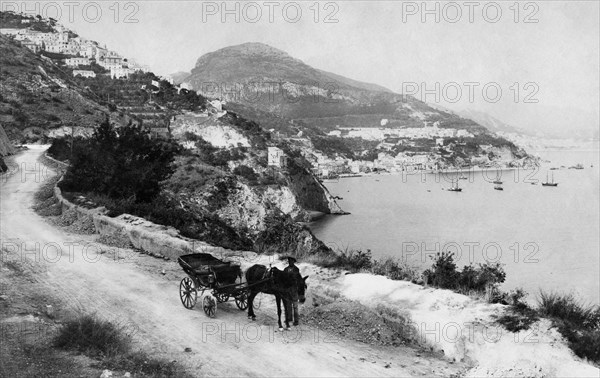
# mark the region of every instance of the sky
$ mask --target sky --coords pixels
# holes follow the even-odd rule
[[[454,110],[469,109],[485,112],[510,124],[526,129],[598,129],[600,96],[600,1],[456,1],[285,1],[197,1],[88,1],[42,2],[2,1],[2,9],[16,8],[21,11],[53,17],[82,36],[99,42],[131,59],[150,66],[153,71],[164,75],[179,71],[191,71],[200,55],[225,47],[247,42],[262,42],[282,50],[314,67],[363,81],[382,85],[394,91],[408,93],[429,103]]]

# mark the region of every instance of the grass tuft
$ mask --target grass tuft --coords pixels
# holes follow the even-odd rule
[[[569,346],[577,356],[599,363],[600,361],[600,307],[589,304],[585,304],[575,298],[572,294],[562,295],[554,292],[550,293],[542,291],[540,294],[538,312],[542,315],[550,318],[561,334],[567,339]]]
[[[126,331],[124,327],[100,319],[95,315],[83,315],[66,322],[61,328],[55,340],[55,345],[60,348],[68,350],[75,350],[90,356],[94,356],[111,357],[128,352],[130,347],[131,337]]]
[[[600,329],[600,310],[598,306],[586,305],[577,300],[572,294],[563,295],[553,292],[550,293],[542,291],[539,300],[539,307],[542,314],[550,318],[554,318],[571,324],[578,327],[593,329]]]

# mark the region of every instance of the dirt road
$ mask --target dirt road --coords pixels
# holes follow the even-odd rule
[[[57,228],[32,211],[33,195],[52,172],[37,162],[43,152],[42,148],[33,148],[17,155],[13,160],[22,171],[2,181],[0,191],[0,233],[2,245],[2,264],[9,263],[33,274],[35,282],[30,283],[40,288],[48,303],[53,303],[58,318],[77,312],[94,313],[103,318],[125,324],[131,329],[137,346],[150,354],[171,360],[176,360],[198,376],[446,376],[457,372],[457,366],[407,347],[381,348],[346,340],[338,340],[324,332],[304,326],[285,332],[275,332],[274,301],[264,296],[255,322],[250,321],[231,302],[220,305],[215,319],[207,318],[200,306],[188,311],[181,305],[178,295],[179,281],[184,275],[175,262],[165,261],[135,252],[118,250],[95,243],[96,235],[74,235]],[[184,348],[191,348],[191,352],[184,352]]]

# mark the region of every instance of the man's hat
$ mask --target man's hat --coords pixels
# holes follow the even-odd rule
[[[291,256],[287,256],[288,262],[289,263],[291,264],[296,262],[297,260],[297,259]]]

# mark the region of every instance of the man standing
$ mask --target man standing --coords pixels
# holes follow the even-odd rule
[[[294,257],[288,256],[288,266],[284,270],[289,276],[293,277],[294,283],[290,289],[288,298],[284,299],[285,310],[286,314],[286,322],[287,326],[292,320],[295,327],[299,324],[298,304],[299,300],[298,294],[297,285],[303,284],[303,282],[297,282],[297,277],[301,277],[299,269],[295,264],[296,260]]]

